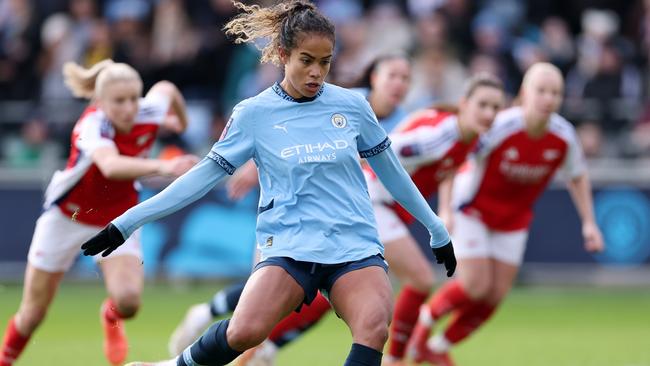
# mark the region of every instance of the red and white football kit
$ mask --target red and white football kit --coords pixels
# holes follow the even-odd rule
[[[476,146],[476,141],[462,142],[456,114],[430,109],[415,114],[398,125],[391,135],[392,147],[403,165],[424,197],[429,197],[437,191],[440,182],[451,175],[464,163],[468,154]],[[374,208],[380,240],[384,243],[409,235],[407,225],[415,220],[409,213],[393,200],[391,196],[368,167],[365,173],[371,200]]]
[[[112,220],[137,203],[138,195],[134,180],[110,180],[104,177],[92,160],[92,154],[96,149],[109,146],[115,146],[121,155],[136,157],[147,157],[156,137],[157,132],[169,109],[170,101],[167,96],[160,94],[150,94],[139,100],[139,110],[134,125],[129,133],[124,134],[118,133],[102,111],[94,106],[89,106],[75,125],[72,134],[70,155],[65,169],[55,172],[45,194],[44,211],[37,221],[28,257],[29,263],[42,270],[52,272],[67,271],[72,265],[79,252],[81,244],[94,235]],[[139,233],[135,234],[111,255],[121,255],[128,254],[141,257]]]
[[[559,114],[553,114],[549,120],[546,133],[539,137],[532,137],[527,134],[522,108],[516,107],[500,112],[497,116],[492,128],[480,138],[476,151],[468,163],[468,167],[458,174],[454,186],[454,201],[460,209],[455,216],[453,238],[456,255],[460,258],[492,257],[519,266],[523,258],[529,226],[533,216],[533,205],[552,179],[557,171],[562,171],[569,180],[585,173],[586,167],[582,151],[573,126]]]

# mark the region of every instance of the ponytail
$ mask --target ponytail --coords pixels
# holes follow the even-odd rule
[[[334,26],[326,17],[322,15],[312,3],[304,0],[294,0],[287,2],[283,2],[271,7],[263,8],[257,5],[249,6],[233,0],[235,7],[243,11],[228,22],[223,28],[226,35],[234,37],[234,43],[251,43],[258,39],[268,38],[269,42],[262,50],[261,63],[270,62],[276,65],[281,64],[279,49],[281,48],[289,52],[297,46],[298,36],[303,33],[316,33],[329,37],[334,44]]]
[[[85,68],[73,62],[68,62],[63,65],[63,69],[64,81],[66,85],[76,97],[91,99],[101,94],[106,84],[109,82],[117,80],[137,80],[142,86],[142,81],[137,71],[127,64],[121,63],[116,63],[109,59],[98,62],[90,68]]]

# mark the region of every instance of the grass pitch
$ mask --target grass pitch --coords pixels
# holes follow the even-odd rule
[[[516,288],[490,322],[471,338],[456,348],[452,354],[459,365],[542,366],[650,366],[650,291],[646,289],[556,288],[526,287]],[[63,284],[46,320],[34,336],[16,366],[64,365],[71,366],[107,365],[102,353],[102,333],[99,322],[99,306],[106,293],[100,285]],[[169,336],[189,305],[209,299],[217,287],[207,284],[185,287],[148,284],[145,291],[142,310],[136,319],[127,324],[131,347],[129,360],[157,360],[167,358],[166,346]],[[343,322],[331,314],[313,330],[281,351],[277,364],[281,366],[329,366],[342,365],[350,346],[351,338]],[[0,284],[0,327],[5,328],[6,321],[17,308],[21,294],[21,286],[13,284]]]

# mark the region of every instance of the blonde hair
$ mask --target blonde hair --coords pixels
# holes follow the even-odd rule
[[[520,95],[522,90],[528,86],[535,75],[542,73],[548,73],[556,76],[563,86],[564,80],[561,70],[556,66],[551,63],[545,62],[538,62],[529,67],[529,68],[524,74],[520,89]]]
[[[135,80],[142,86],[142,81],[137,71],[126,63],[116,63],[109,59],[97,63],[90,68],[85,68],[73,62],[68,62],[63,65],[64,82],[76,97],[91,99],[100,96],[106,85],[111,82],[119,80]]]
[[[269,43],[262,49],[261,63],[270,62],[279,66],[281,62],[279,51],[280,47],[289,52],[297,46],[298,36],[302,33],[315,33],[327,36],[334,42],[334,26],[326,17],[322,15],[312,3],[302,0],[294,0],[283,2],[271,7],[263,8],[257,5],[248,6],[233,0],[233,5],[244,12],[229,21],[223,28],[226,35],[234,37],[234,43],[249,43],[261,38],[269,39]]]

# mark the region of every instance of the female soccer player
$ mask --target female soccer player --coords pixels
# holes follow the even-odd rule
[[[468,80],[464,95],[458,106],[440,106],[415,113],[399,125],[391,135],[393,149],[423,195],[430,196],[440,188],[439,212],[451,217],[451,182],[457,169],[465,160],[468,153],[474,148],[479,135],[489,129],[494,118],[503,105],[504,99],[502,82],[489,74],[480,74]],[[426,299],[433,285],[434,275],[427,258],[423,255],[407,227],[414,219],[403,208],[396,203],[371,171],[367,169],[366,179],[377,223],[380,241],[385,245],[385,256],[394,274],[404,285],[398,296],[391,325],[388,352],[384,364],[398,364],[405,354],[406,343],[417,320],[419,308]],[[326,299],[319,295],[310,306],[290,315],[275,327],[270,337],[270,343],[265,343],[262,349],[245,356],[259,360],[272,358],[275,349],[284,345],[315,324],[330,308]],[[218,293],[210,304],[194,305],[172,340],[172,344],[205,328],[212,314],[221,315],[227,304],[236,305],[236,300],[231,291]]]
[[[522,261],[534,203],[559,168],[568,176],[568,187],[581,219],[585,250],[592,252],[604,250],[602,236],[595,222],[592,203],[590,182],[586,170],[582,152],[571,124],[556,113],[562,102],[563,80],[560,72],[553,64],[539,63],[532,66],[524,76],[521,94],[521,105],[502,112],[498,115],[491,130],[481,137],[469,171],[460,175],[454,188],[454,195],[470,192],[468,196],[459,198],[460,210],[455,213],[453,235],[459,260],[459,276],[438,290],[428,304],[423,307],[411,343],[416,362],[426,361],[445,366],[454,364],[448,353],[451,346],[464,339],[487,320],[510,290]],[[444,315],[453,312],[454,316],[444,332],[437,334],[427,345],[427,338],[433,324]]]
[[[236,42],[250,42],[261,37],[271,38],[263,52],[262,59],[284,65],[285,76],[282,81],[237,105],[222,136],[205,159],[159,194],[127,211],[82,246],[85,255],[107,255],[117,249],[142,224],[169,214],[202,196],[220,180],[250,159],[254,159],[259,171],[261,194],[256,238],[263,256],[246,285],[232,318],[215,323],[175,360],[164,361],[159,364],[196,365],[226,365],[244,351],[262,342],[277,322],[293,310],[311,302],[319,289],[327,293],[335,310],[351,329],[354,344],[344,365],[380,365],[392,307],[392,296],[372,211],[358,156],[365,157],[389,191],[430,231],[433,252],[451,275],[456,270],[453,248],[445,227],[429,207],[390,149],[390,142],[367,103],[360,94],[323,82],[329,70],[334,46],[334,27],[311,3],[300,0],[265,8],[235,4],[244,11],[225,26],[226,33],[236,37]]]
[[[367,66],[357,84],[357,88],[351,89],[362,94],[368,101],[380,124],[386,132],[390,132],[407,114],[399,105],[408,92],[411,70],[410,61],[405,55],[397,54],[378,56]],[[175,330],[170,338],[169,347],[170,354],[177,355],[197,339],[212,322],[214,318],[220,317],[233,311],[243,290],[244,283],[238,283],[218,291],[209,302],[194,305],[189,308],[184,318]],[[285,336],[289,331],[295,336],[317,322],[325,313],[331,309],[327,300],[319,294],[311,305],[303,307],[300,313],[290,315],[295,321],[288,319],[280,323],[271,334],[271,339],[276,346],[290,342],[294,337]],[[239,199],[243,197],[258,185],[258,174],[254,163],[250,161],[240,167],[237,171],[227,182],[228,194],[233,199]],[[275,339],[276,336],[283,339]]]
[[[136,178],[157,174],[175,177],[185,172],[196,163],[196,156],[183,156],[167,161],[145,158],[162,123],[175,132],[182,132],[187,125],[184,99],[174,85],[168,82],[159,82],[152,87],[142,100],[142,82],[137,72],[128,65],[105,60],[87,70],[71,62],[64,66],[63,71],[68,86],[76,96],[91,99],[91,103],[82,115],[73,130],[70,156],[65,170],[56,172],[46,191],[44,211],[37,221],[28,257],[23,296],[18,312],[10,320],[3,340],[0,366],[10,366],[17,359],[33,333],[43,319],[65,272],[72,266],[82,243],[98,232],[109,222],[137,203],[138,196],[133,184]],[[121,364],[126,358],[127,346],[122,320],[133,317],[138,310],[143,282],[139,236],[137,231],[121,248],[108,258],[96,258],[102,270],[108,294],[101,308],[101,319],[105,334],[104,351],[110,364]],[[175,118],[166,118],[170,109]]]

